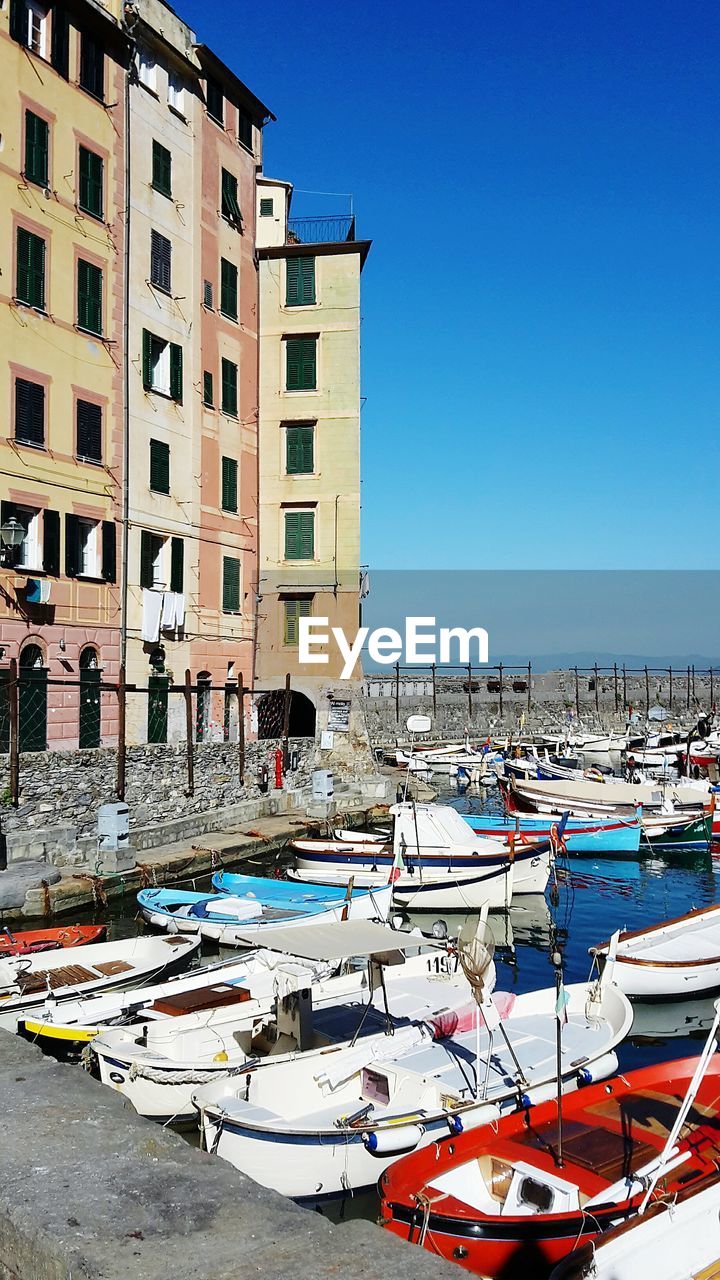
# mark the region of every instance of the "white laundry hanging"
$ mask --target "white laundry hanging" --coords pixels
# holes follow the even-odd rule
[[[142,634],[142,640],[151,643],[156,643],[159,639],[161,613],[163,608],[163,593],[144,588],[143,593]]]

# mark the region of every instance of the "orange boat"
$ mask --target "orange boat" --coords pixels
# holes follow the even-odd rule
[[[14,933],[5,925],[0,932],[0,958],[4,956],[18,956],[50,950],[75,947],[104,940],[107,930],[106,925],[87,926],[79,925],[72,925],[64,927]]]

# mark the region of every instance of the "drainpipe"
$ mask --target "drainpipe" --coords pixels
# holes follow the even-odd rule
[[[124,287],[123,343],[123,469],[121,579],[121,631],[120,662],[123,668],[126,664],[127,651],[129,566],[128,561],[129,537],[129,508],[130,416],[129,396],[130,380],[129,335],[130,286],[130,234],[131,212],[130,169],[130,88],[136,41],[130,34],[138,17],[128,4],[125,9],[124,20],[130,35],[130,44],[125,82],[124,118],[125,132],[125,155],[124,166],[125,200]]]
[[[255,231],[255,243],[253,255],[256,272],[256,296],[257,300],[256,319],[257,336],[256,341],[256,383],[257,405],[256,458],[256,508],[257,512],[256,531],[256,555],[255,588],[253,595],[252,667],[250,678],[251,688],[255,685],[258,649],[260,579],[260,539],[261,517],[260,490],[260,416],[261,412],[260,377],[261,304],[260,262],[257,247],[257,168],[254,187],[255,209],[253,214]]]

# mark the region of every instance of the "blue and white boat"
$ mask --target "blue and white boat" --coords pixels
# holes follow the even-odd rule
[[[638,855],[642,830],[638,821],[617,817],[602,821],[578,818],[568,818],[564,832],[564,840],[568,853],[585,856],[613,853],[626,855]],[[489,838],[504,839],[516,831],[531,842],[541,842],[549,839],[551,828],[559,822],[557,818],[540,814],[526,815],[502,815],[465,813],[461,815],[476,835]]]
[[[347,919],[386,919],[391,906],[392,886],[388,885],[371,890],[348,893],[346,888],[309,886],[258,877],[240,877],[247,882],[242,893],[199,894],[175,889],[143,889],[138,894],[138,903],[143,917],[150,923],[171,933],[190,933],[229,946],[244,946],[242,937],[248,925],[257,928],[325,923]]]

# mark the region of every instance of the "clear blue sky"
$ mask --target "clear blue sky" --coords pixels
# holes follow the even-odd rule
[[[359,234],[375,241],[363,277],[363,556],[381,568],[717,567],[720,246],[718,149],[720,14],[712,0],[599,0],[486,0],[479,3],[342,5],[325,1],[206,6],[194,0],[178,10],[279,116],[265,132],[266,171],[310,190],[354,192]],[[303,212],[342,210],[342,202],[303,197]]]

